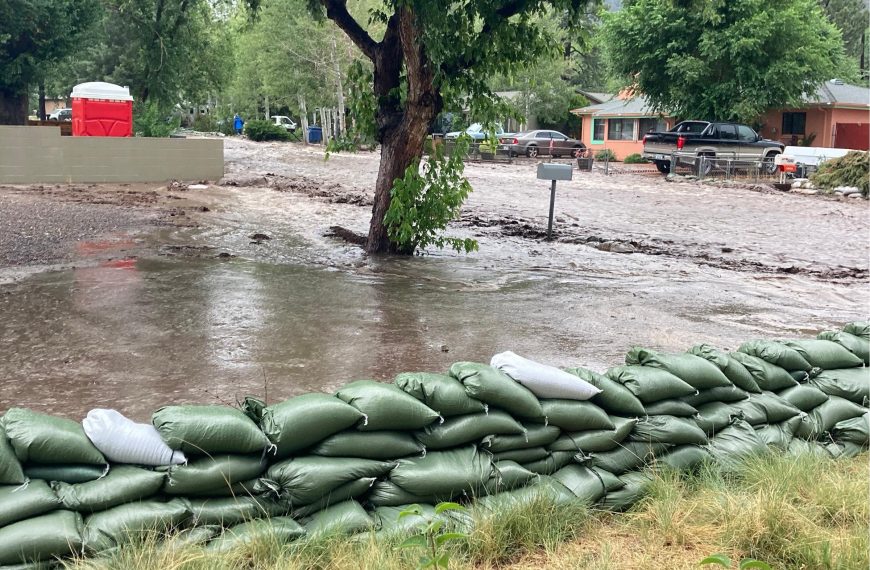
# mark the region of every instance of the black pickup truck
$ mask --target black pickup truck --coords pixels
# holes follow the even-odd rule
[[[705,174],[709,173],[718,159],[732,159],[738,165],[749,163],[760,163],[765,172],[772,174],[775,170],[774,157],[783,151],[784,146],[781,142],[764,139],[748,126],[742,124],[698,121],[683,121],[669,131],[648,133],[643,137],[644,145],[643,156],[655,163],[658,170],[664,174],[670,171],[672,156],[679,165],[688,165]]]

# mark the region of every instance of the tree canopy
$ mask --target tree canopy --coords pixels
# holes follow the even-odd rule
[[[625,85],[644,95],[655,109],[684,118],[752,121],[768,109],[799,104],[804,94],[814,92],[818,85],[834,76],[844,57],[841,32],[827,19],[817,0],[637,0],[605,19],[604,39],[612,69]]]

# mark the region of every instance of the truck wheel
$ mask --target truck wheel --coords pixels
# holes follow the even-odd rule
[[[775,173],[777,169],[775,162],[775,156],[780,153],[770,153],[763,158],[762,165],[762,170],[764,174],[771,175]]]
[[[529,145],[526,149],[526,156],[530,158],[536,158],[538,155],[538,147],[535,145]]]
[[[663,174],[668,174],[670,171],[670,162],[666,161],[655,161],[655,165],[658,171]]]

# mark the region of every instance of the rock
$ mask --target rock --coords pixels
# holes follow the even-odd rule
[[[834,188],[834,192],[843,194],[847,196],[854,194],[860,194],[861,190],[859,188],[852,186],[839,186]]]
[[[813,195],[821,193],[818,189],[810,187],[800,187],[798,188],[792,187],[792,192],[808,195]]]
[[[612,242],[607,241],[596,244],[595,246],[598,250],[605,251],[611,251],[612,246],[614,245],[613,242]]]
[[[722,247],[721,250],[721,252],[726,253],[730,253],[734,251],[735,250],[731,247]]]
[[[256,241],[260,241],[269,240],[271,239],[271,237],[263,233],[254,233],[249,236],[249,239]]]
[[[440,348],[441,352],[445,353],[449,352],[449,348],[446,344],[442,344]]]
[[[848,194],[846,195],[850,198],[863,198],[862,194],[860,193],[850,193],[852,194]]]
[[[637,251],[634,245],[629,244],[615,243],[610,247],[610,252],[617,253],[633,253]]]

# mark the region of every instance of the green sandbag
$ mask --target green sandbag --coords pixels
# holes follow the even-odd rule
[[[212,489],[199,492],[190,492],[185,495],[189,497],[212,498],[228,498],[244,496],[253,496],[260,493],[259,486],[259,478],[253,478],[247,480],[234,483],[228,486],[224,485],[217,489]]]
[[[12,408],[7,411],[3,418],[6,435],[10,442],[20,463],[28,462],[42,464],[74,464],[105,465],[106,461],[103,455],[97,450],[86,436],[81,424],[70,420],[42,414],[23,408]]]
[[[196,455],[229,453],[238,454],[261,452],[270,445],[268,439],[253,421],[239,409],[221,405],[185,405],[181,406],[166,406],[158,409],[152,416],[152,423],[168,446],[173,449]]]
[[[768,446],[776,448],[783,451],[788,449],[789,445],[802,421],[801,417],[795,417],[779,423],[756,427],[756,433],[763,443]]]
[[[0,485],[19,485],[25,482],[25,475],[12,447],[7,438],[1,422],[0,424]]]
[[[824,459],[829,459],[835,456],[833,452],[840,453],[842,451],[835,447],[835,451],[831,449],[825,444],[813,441],[808,441],[798,438],[794,438],[789,444],[787,451],[789,455],[797,457],[802,456],[812,456]]]
[[[570,451],[576,454],[580,452],[580,450],[569,434],[562,434],[556,441],[547,446],[546,450],[553,451]],[[604,432],[608,430],[600,430]]]
[[[625,358],[626,365],[636,365],[647,366],[666,370],[698,390],[704,390],[717,387],[726,387],[733,385],[719,368],[714,364],[703,358],[689,353],[675,354],[666,354],[643,348],[635,347],[628,352]]]
[[[264,411],[267,406],[265,401],[255,397],[247,396],[243,400],[239,405],[241,411],[256,424],[259,425],[262,420]]]
[[[518,488],[524,486],[538,475],[528,470],[515,461],[509,461],[505,460],[495,464],[490,479],[485,483],[481,492],[487,494],[492,494]]]
[[[523,464],[538,461],[546,458],[552,450],[542,447],[529,448],[500,452],[493,455],[493,462],[508,461],[514,461]],[[565,451],[572,451],[577,454],[576,445],[571,442],[571,446],[560,450]]]
[[[91,465],[41,465],[32,464],[23,466],[24,476],[30,480],[37,479],[53,482],[56,481],[72,484],[82,483],[96,480],[106,475],[108,470],[107,466]]]
[[[863,360],[835,342],[827,340],[790,340],[782,343],[795,350],[809,362],[811,366],[825,370],[858,367],[863,366]]]
[[[605,489],[604,484],[600,477],[591,469],[587,467],[575,464],[566,466],[554,473],[552,477],[560,482],[574,494],[579,499],[583,502],[590,505],[598,501],[605,493]]]
[[[603,498],[601,502],[602,507],[608,510],[617,511],[624,511],[628,509],[639,502],[643,497],[647,495],[653,482],[653,478],[650,474],[643,471],[633,471],[624,474],[619,477],[623,484],[621,488],[608,492]]]
[[[297,518],[306,517],[327,507],[350,499],[354,499],[367,494],[377,478],[363,478],[342,485],[312,504],[303,506],[293,511],[293,516]]]
[[[705,359],[717,366],[734,386],[748,392],[756,393],[761,391],[751,374],[742,364],[727,353],[706,344],[701,344],[691,348],[688,352],[694,355]]]
[[[696,408],[704,404],[712,402],[720,402],[727,403],[741,401],[750,397],[750,393],[735,386],[729,387],[722,387],[701,391],[696,394],[683,397],[680,400]],[[761,392],[760,388],[757,393]]]
[[[514,435],[494,435],[484,438],[483,445],[489,452],[496,453],[525,449],[529,448],[549,445],[558,439],[562,431],[557,427],[550,425],[534,424],[528,423],[524,425],[526,431],[524,434]]]
[[[689,444],[702,445],[707,443],[707,438],[703,430],[691,419],[672,416],[649,416],[638,421],[629,437],[630,440],[654,443],[663,443],[671,445],[684,445]]]
[[[461,382],[451,376],[440,374],[420,372],[416,373],[401,373],[395,379],[395,384],[401,389],[411,395],[442,416],[446,417],[474,413],[485,412],[487,407],[484,403],[469,396]]]
[[[364,431],[391,430],[413,430],[420,429],[439,419],[439,414],[425,405],[413,396],[405,392],[395,385],[381,383],[369,380],[360,380],[346,385],[336,392],[337,397],[356,408],[366,416],[363,422],[358,425],[358,429]]]
[[[182,548],[188,546],[200,546],[204,545],[220,534],[223,530],[221,526],[214,525],[208,526],[198,526],[182,530],[167,538],[166,542],[169,548]]]
[[[218,525],[226,527],[257,519],[288,514],[286,506],[264,499],[247,496],[240,497],[195,499],[190,499],[191,519],[191,525]]]
[[[539,460],[521,464],[524,468],[534,473],[541,475],[550,475],[555,472],[574,461],[576,453],[572,451],[566,452],[555,451],[550,453],[546,458]]]
[[[282,516],[255,520],[239,524],[229,528],[221,535],[208,544],[207,550],[222,552],[236,549],[247,544],[283,545],[305,536],[306,532],[305,528],[292,518],[288,516]]]
[[[221,491],[239,482],[249,480],[261,474],[265,468],[265,462],[259,453],[258,455],[219,455],[212,457],[204,457],[195,459],[184,465],[177,465],[159,469],[167,471],[167,478],[162,490],[167,494],[174,495],[186,495],[203,494]]]
[[[711,402],[698,407],[699,413],[694,419],[696,423],[706,434],[710,435],[723,429],[732,423],[735,418],[742,418],[743,414],[741,410],[734,408],[731,404],[727,404],[720,402]],[[765,418],[760,418],[758,423],[764,423]]]
[[[626,439],[638,421],[636,418],[623,418],[612,416],[611,417],[615,427],[613,430],[594,430],[578,432],[573,432],[566,434],[573,442],[578,450],[584,453],[589,453],[609,451],[613,450]]]
[[[331,395],[319,393],[310,393],[289,399],[264,409],[261,428],[270,441],[277,447],[274,458],[281,459],[308,448],[334,434],[349,428],[363,420],[363,414],[354,407]]]
[[[771,364],[790,372],[795,371],[810,371],[812,367],[810,363],[798,352],[794,349],[780,342],[765,340],[754,340],[743,343],[738,349],[738,352],[732,354],[736,358],[739,353],[745,354],[759,358]],[[760,383],[759,386],[763,389],[770,389]],[[739,357],[740,362],[746,365]],[[759,379],[755,376],[757,383]]]
[[[626,442],[616,449],[611,451],[594,454],[589,462],[590,466],[604,469],[618,476],[625,472],[637,469],[662,454],[668,449],[668,445],[660,443]]]
[[[546,424],[558,427],[564,431],[574,431],[604,429],[610,429],[614,427],[606,412],[596,405],[587,401],[556,399],[542,399],[541,404]]]
[[[690,445],[682,445],[671,448],[668,452],[657,458],[656,465],[666,466],[674,470],[681,472],[689,472],[695,469],[699,465],[712,459],[708,451],[701,446],[688,444]]]
[[[524,434],[524,428],[511,416],[501,410],[491,410],[487,413],[470,414],[448,418],[442,423],[436,423],[426,427],[424,431],[417,432],[416,437],[427,449],[436,450],[451,448],[478,441],[487,436],[501,434]]]
[[[870,443],[870,413],[866,413],[861,416],[841,421],[835,424],[831,431],[832,437],[839,443],[851,443],[865,447]]]
[[[753,399],[748,399],[741,402],[727,404],[734,411],[734,415],[752,426],[760,426],[768,423],[767,415],[765,409]]]
[[[532,392],[499,370],[485,364],[466,362],[457,362],[450,367],[450,374],[464,385],[466,392],[469,396],[492,406],[503,409],[513,416],[523,418],[539,418],[544,415],[539,402]]]
[[[870,341],[870,321],[855,321],[845,325],[843,328],[844,332],[857,336],[866,340]]]
[[[851,369],[830,370],[822,373],[808,382],[830,396],[837,396],[851,401],[858,404],[864,405],[870,398],[870,368],[853,368]]]
[[[796,436],[806,439],[818,438],[831,430],[838,422],[863,416],[867,409],[848,400],[835,396],[830,396],[828,401],[809,412],[804,421],[796,432]]]
[[[564,371],[573,374],[600,389],[600,393],[592,397],[590,401],[605,410],[609,413],[622,416],[637,417],[645,415],[644,405],[630,390],[621,384],[605,376],[583,368],[571,368]]]
[[[848,350],[863,361],[865,366],[870,364],[870,342],[862,338],[843,331],[826,331],[819,334],[817,338],[824,340],[829,340],[835,342]]]
[[[0,564],[9,565],[40,561],[69,556],[81,551],[83,522],[80,514],[70,511],[59,510],[52,513],[32,518],[11,524],[0,529]]]
[[[424,446],[414,438],[411,433],[395,431],[362,432],[354,430],[348,430],[329,437],[310,450],[310,454],[331,457],[354,457],[381,460],[398,458],[423,453]]]
[[[426,504],[416,504],[422,513],[421,515],[412,514],[400,516],[402,512],[409,510],[414,504],[406,504],[395,506],[384,506],[378,507],[373,511],[372,515],[377,524],[379,530],[389,535],[396,534],[416,534],[420,527],[428,524],[428,521],[437,518],[434,506]]]
[[[316,513],[305,521],[305,530],[309,536],[315,536],[343,534],[353,534],[370,530],[375,526],[375,522],[358,502],[351,500],[328,507]]]
[[[435,451],[427,453],[425,457],[400,459],[390,475],[390,480],[408,492],[418,495],[457,495],[463,491],[472,492],[482,487],[492,474],[493,466],[488,455],[478,453],[475,445],[444,451]]]
[[[767,449],[764,443],[758,436],[752,426],[745,421],[737,419],[729,426],[723,429],[710,439],[710,443],[705,447],[721,468],[729,471],[737,467],[744,458],[754,454],[764,453]]]
[[[829,446],[834,445],[838,446],[840,449],[840,457],[845,458],[851,458],[855,457],[868,449],[866,445],[860,445],[850,442],[835,443],[829,444]]]
[[[51,486],[66,509],[87,513],[101,511],[125,503],[131,503],[156,494],[162,487],[166,478],[166,473],[125,465],[119,465],[111,468],[107,476],[97,480],[73,485],[62,482],[54,482]]]
[[[522,505],[533,505],[542,499],[552,501],[556,506],[576,503],[577,497],[562,484],[550,476],[540,476],[531,484],[511,491],[507,491],[487,496],[476,501],[475,507],[490,513],[498,513]]]
[[[669,399],[663,400],[646,405],[646,413],[651,416],[660,415],[668,415],[682,417],[691,417],[698,413],[696,408],[688,403],[680,400]]]
[[[754,380],[761,390],[776,391],[796,385],[797,381],[784,369],[755,356],[738,352],[732,353],[733,358],[742,364],[752,375]],[[796,354],[794,350],[788,349]]]
[[[384,506],[393,506],[411,504],[435,504],[442,501],[446,501],[451,499],[453,495],[431,496],[422,496],[413,494],[403,489],[391,481],[377,481],[372,485],[366,498],[368,503],[377,507]]]
[[[828,400],[828,395],[812,384],[800,384],[796,386],[779,391],[777,395],[790,404],[801,411],[807,412],[820,405]]]
[[[0,486],[0,527],[22,520],[37,516],[60,508],[60,504],[56,495],[45,481],[34,480],[25,486],[12,485],[8,486]]]
[[[801,415],[801,410],[791,404],[773,392],[764,391],[760,394],[754,395],[749,399],[763,409],[765,413],[767,423],[777,423],[788,420],[793,417]]]
[[[164,532],[188,520],[192,514],[187,499],[176,498],[166,502],[151,500],[120,505],[111,509],[90,515],[85,521],[84,546],[88,551],[97,552],[118,546],[128,541],[152,532]]]
[[[261,480],[262,490],[296,508],[316,502],[343,484],[364,478],[379,477],[388,474],[396,463],[354,458],[340,458],[313,456],[303,456],[282,461],[271,465]]]
[[[610,492],[621,488],[625,485],[622,480],[614,474],[599,467],[593,467],[592,470],[601,481],[604,486],[606,492]]]
[[[694,394],[696,389],[667,371],[657,368],[641,366],[619,366],[608,370],[607,376],[623,385],[628,389],[644,404]]]

